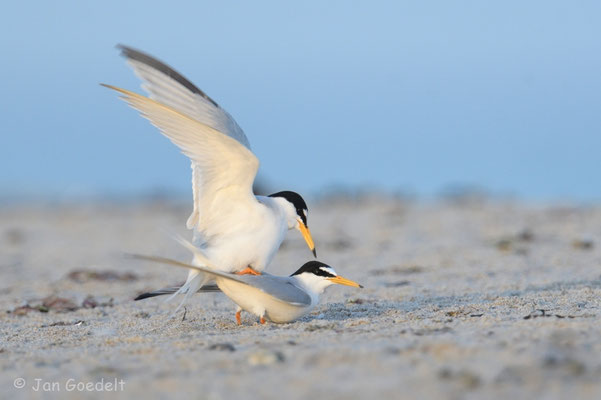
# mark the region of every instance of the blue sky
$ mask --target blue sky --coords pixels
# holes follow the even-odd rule
[[[260,175],[276,190],[291,189],[315,194],[335,186],[354,187],[361,185],[393,191],[406,190],[426,197],[455,184],[480,186],[494,192],[538,200],[571,199],[579,201],[601,201],[601,129],[601,3],[594,1],[569,2],[547,1],[303,2],[288,6],[280,2],[61,2],[14,2],[4,7],[0,20],[2,137],[0,152],[0,193],[66,198],[94,195],[133,195],[162,190],[188,195],[190,175],[188,160],[153,127],[97,83],[104,82],[140,91],[139,83],[114,46],[120,42],[151,53],[181,72],[230,112],[245,131],[261,163]]]

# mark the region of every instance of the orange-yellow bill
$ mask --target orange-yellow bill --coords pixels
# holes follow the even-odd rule
[[[327,279],[334,283],[349,286],[362,288],[363,286],[353,281],[347,279],[340,276],[335,276],[337,277],[327,278]]]
[[[309,248],[313,253],[316,258],[316,252],[314,243],[309,230],[307,226],[301,221],[299,219],[299,228]]]

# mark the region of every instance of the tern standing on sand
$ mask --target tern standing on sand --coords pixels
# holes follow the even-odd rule
[[[294,321],[311,311],[319,302],[319,297],[329,285],[338,284],[362,288],[358,283],[339,276],[332,267],[318,261],[309,261],[290,276],[277,276],[266,273],[259,275],[241,275],[225,273],[219,270],[196,248],[192,244],[180,239],[181,243],[195,254],[197,260],[201,266],[195,266],[161,257],[134,255],[135,258],[183,267],[203,273],[212,277],[221,291],[233,301],[238,307],[235,315],[237,324],[241,326],[241,311],[244,310],[259,317],[262,325],[267,320],[278,323],[285,323]]]
[[[315,247],[307,225],[307,205],[299,194],[288,191],[279,192],[268,196],[254,196],[252,188],[259,165],[259,160],[252,152],[246,135],[230,115],[213,100],[188,80],[167,65],[148,55],[132,48],[119,46],[128,63],[143,81],[142,87],[149,93],[150,98],[114,86],[104,85],[121,93],[124,100],[152,123],[191,160],[194,209],[187,222],[187,227],[194,230],[194,244],[199,247],[216,268],[227,273],[258,274],[270,263],[289,229],[299,229],[315,256]],[[198,270],[190,270],[186,283],[179,289],[178,293],[192,294],[214,277]],[[195,255],[193,264],[202,265]]]

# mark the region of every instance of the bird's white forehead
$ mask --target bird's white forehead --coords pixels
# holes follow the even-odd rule
[[[330,267],[325,267],[323,266],[319,268],[319,269],[325,272],[334,276],[337,276],[337,274],[334,269]]]

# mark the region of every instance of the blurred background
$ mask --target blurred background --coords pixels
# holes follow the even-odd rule
[[[260,180],[273,190],[291,189],[311,194],[338,189],[360,188],[430,197],[454,187],[475,187],[496,195],[509,195],[533,201],[569,200],[588,203],[600,200],[601,98],[601,3],[594,1],[567,2],[545,1],[308,2],[284,5],[280,2],[99,2],[59,1],[6,3],[0,16],[2,146],[0,150],[0,198],[7,199],[67,200],[93,197],[127,197],[161,193],[182,197],[190,194],[189,161],[148,123],[98,83],[105,82],[140,92],[139,83],[114,47],[118,42],[146,51],[174,67],[228,110],[244,129],[261,163]]]

